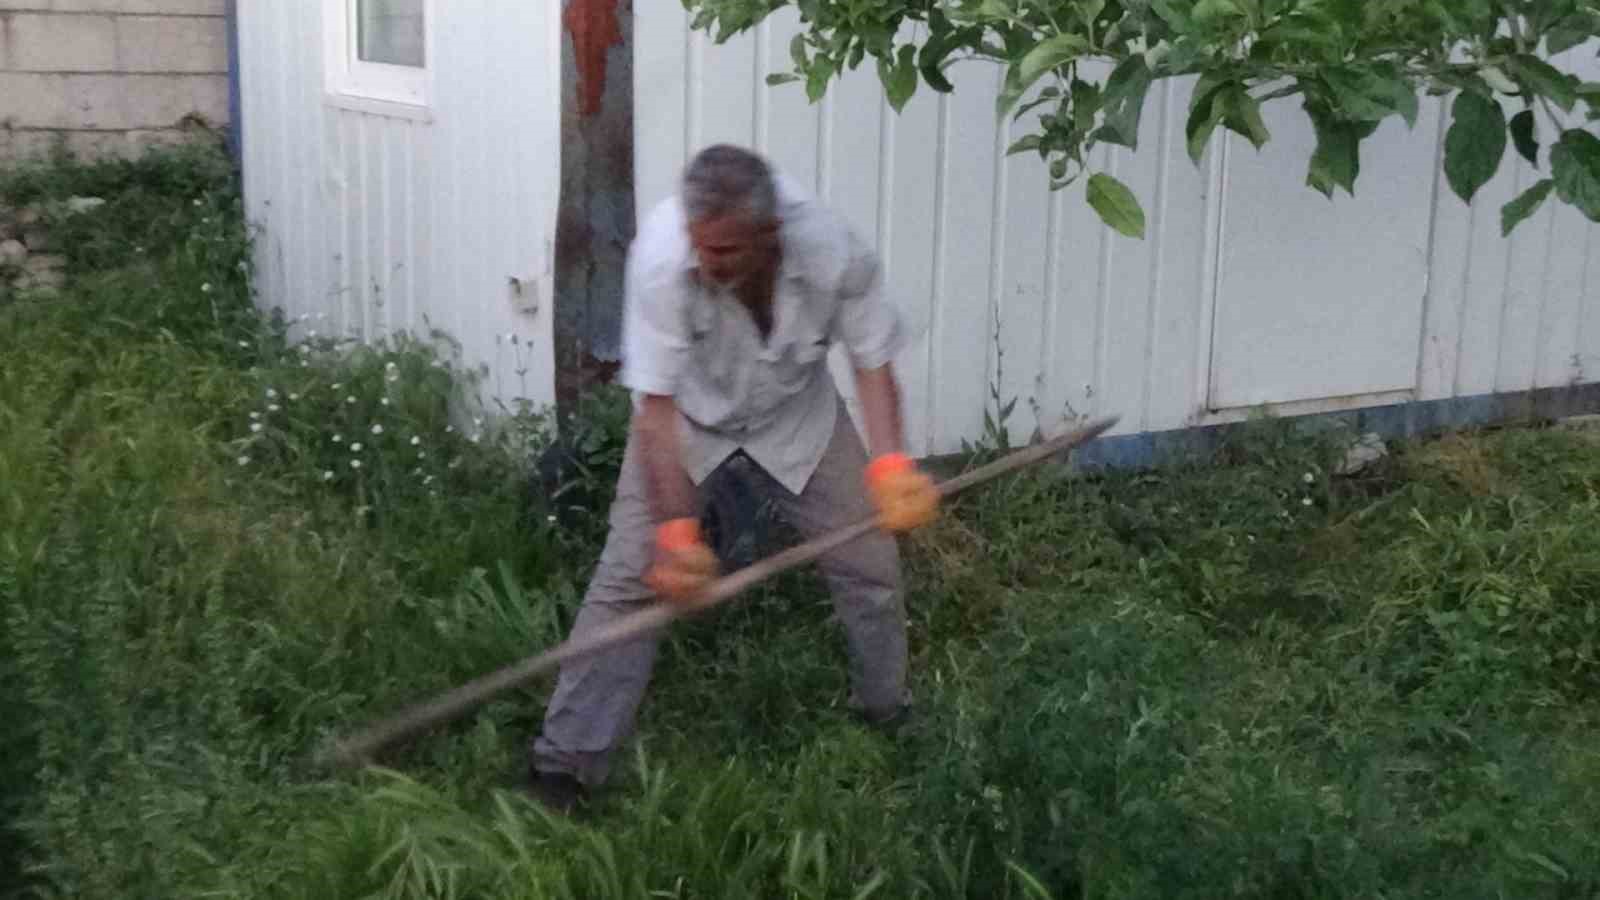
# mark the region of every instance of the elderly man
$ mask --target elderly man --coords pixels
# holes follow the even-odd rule
[[[678,195],[662,203],[642,222],[627,265],[622,383],[635,393],[635,409],[603,552],[577,617],[573,636],[581,636],[654,600],[691,604],[717,574],[717,561],[700,534],[698,488],[723,463],[740,452],[756,465],[784,517],[808,538],[877,514],[883,529],[819,560],[846,633],[851,662],[852,706],[872,725],[892,724],[907,706],[905,621],[895,534],[924,524],[936,514],[937,490],[904,452],[899,393],[890,362],[902,344],[902,331],[895,310],[882,294],[876,258],[843,222],[773,174],[761,157],[737,148],[715,145],[690,162]],[[659,634],[565,666],[532,749],[530,778],[533,795],[551,808],[568,811],[607,776],[609,757],[631,730],[655,661]],[[842,343],[852,364],[869,446],[864,448],[830,375],[826,356],[835,341]]]

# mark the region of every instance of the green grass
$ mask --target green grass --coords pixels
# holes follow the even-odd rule
[[[288,340],[288,324],[253,314],[238,197],[225,164],[196,151],[129,163],[35,169],[0,180],[0,193],[20,200],[96,193],[112,203],[59,225],[74,266],[62,296],[0,298],[0,806],[0,897],[350,897],[1600,897],[1600,548],[1600,442],[1559,430],[1507,430],[1408,445],[1359,478],[1331,478],[1329,443],[1275,422],[1247,430],[1212,460],[1084,479],[1040,471],[976,492],[906,544],[918,723],[895,741],[860,728],[845,709],[844,649],[818,578],[802,571],[673,632],[615,784],[587,824],[550,820],[512,791],[549,684],[537,684],[384,759],[385,769],[334,779],[307,766],[320,742],[564,637],[602,534],[603,515],[528,502],[526,446],[542,446],[544,422],[526,415],[492,430],[450,409],[464,382],[446,341],[401,339],[370,348]],[[602,514],[619,439],[617,398],[598,397],[580,444]]]

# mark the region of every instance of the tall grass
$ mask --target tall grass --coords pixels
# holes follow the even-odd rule
[[[1600,443],[1559,430],[1510,431],[1415,444],[1359,478],[1332,477],[1333,444],[1274,422],[1247,431],[1214,459],[1084,479],[1041,470],[974,493],[906,546],[918,718],[894,739],[863,729],[847,711],[844,646],[815,573],[793,573],[670,635],[639,728],[590,820],[554,820],[514,791],[549,685],[534,685],[345,779],[308,768],[307,755],[327,738],[564,637],[600,539],[625,409],[612,394],[595,397],[566,451],[578,474],[552,498],[524,452],[549,440],[544,419],[478,422],[451,399],[468,393],[447,341],[428,334],[363,346],[252,310],[246,232],[233,176],[217,155],[186,150],[138,162],[44,167],[0,180],[0,194],[26,200],[94,193],[110,203],[57,224],[73,263],[66,293],[0,304],[0,712],[0,895],[39,897],[437,898],[778,897],[1594,897],[1600,889],[1600,753],[1595,645],[1600,604]]]

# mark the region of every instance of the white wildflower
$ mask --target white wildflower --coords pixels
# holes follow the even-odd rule
[[[454,433],[455,429],[454,429],[453,425],[447,425],[445,429],[445,433],[449,434]]]
[[[239,347],[246,348],[250,345],[245,341],[241,340],[237,342]]]
[[[281,407],[277,404],[270,404],[267,408],[269,412],[276,412],[280,411]]]
[[[473,434],[469,439],[472,443],[476,444],[480,443],[481,439],[481,435],[477,434]]]
[[[197,208],[202,207],[202,199],[197,198],[192,201],[192,205]]]
[[[361,466],[361,461],[358,459],[353,459],[349,462],[352,469],[359,469]]]
[[[211,284],[208,282],[202,284],[200,289],[202,293],[210,293],[213,289]]]
[[[394,361],[390,361],[385,365],[386,370],[391,371],[397,369],[397,365]]]
[[[411,446],[418,446],[421,442],[421,438],[418,436],[413,436],[410,441]]]
[[[291,402],[297,401],[299,398],[299,393],[291,393],[287,395],[287,400]]]
[[[352,405],[357,402],[355,395],[349,395],[346,399],[347,404]]]
[[[237,458],[237,464],[242,467],[248,465],[251,460],[249,456],[242,455]]]
[[[253,420],[260,418],[261,412],[253,411],[249,413],[249,417]]]
[[[386,407],[390,405],[390,399],[386,397],[380,399],[381,405]]]
[[[310,347],[305,344],[301,344],[298,348],[298,352],[302,355],[308,355],[311,351]]]
[[[552,524],[556,523],[557,519],[555,515],[547,515],[547,522]]]
[[[331,385],[331,390],[338,390],[342,387],[342,383],[336,382]]]
[[[322,477],[324,481],[328,481],[334,479],[335,473],[331,470],[324,470]]]
[[[1306,472],[1303,476],[1303,481],[1307,484],[1311,484],[1315,482],[1315,478],[1314,474],[1310,472]]]
[[[307,335],[308,339],[315,339],[317,336],[317,331],[314,329],[309,329]]]
[[[266,391],[266,397],[270,399],[274,399],[277,397],[277,393],[275,389],[269,387]]]
[[[350,449],[352,453],[359,453],[363,449],[363,445],[359,442],[354,442],[350,445]]]
[[[384,430],[382,424],[374,424],[371,429],[371,433],[374,435],[381,435]]]
[[[424,478],[423,485],[429,485],[434,480],[434,476],[430,474]]]
[[[419,460],[427,458],[425,451],[420,451],[419,449],[417,456]]]
[[[263,428],[262,424],[258,422],[255,422],[250,425],[250,430],[254,433],[259,433]]]
[[[1302,499],[1302,505],[1308,507],[1313,506],[1313,501],[1310,497],[1306,497]]]
[[[303,368],[309,367],[309,362],[303,358],[300,362],[300,366]]]
[[[342,443],[342,436],[338,434],[335,434],[332,439],[334,443]]]

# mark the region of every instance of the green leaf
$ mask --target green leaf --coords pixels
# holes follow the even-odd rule
[[[890,66],[886,60],[879,59],[879,77],[884,85],[887,99],[896,113],[900,112],[915,93],[918,83],[918,70],[916,64],[916,48],[911,45],[903,45],[898,52],[898,61]]]
[[[1175,33],[1180,35],[1189,32],[1193,27],[1193,20],[1185,8],[1172,0],[1152,0],[1151,8],[1167,25]]]
[[[1343,187],[1351,196],[1360,171],[1359,145],[1361,140],[1370,134],[1373,126],[1369,123],[1365,128],[1356,124],[1335,119],[1327,109],[1308,100],[1304,107],[1312,120],[1317,138],[1317,146],[1312,156],[1308,170],[1307,184],[1331,199],[1336,188]]]
[[[807,75],[807,82],[806,87],[808,98],[812,103],[818,102],[825,93],[827,86],[835,71],[835,65],[833,60],[824,56],[819,56],[813,60]]]
[[[1570,112],[1576,103],[1580,81],[1570,74],[1561,72],[1543,60],[1530,55],[1512,57],[1508,62],[1511,73],[1525,90],[1547,97],[1565,111]]]
[[[1600,28],[1600,9],[1587,9],[1578,11],[1559,20],[1546,32],[1547,52],[1551,55],[1557,55],[1585,43],[1596,35]]]
[[[1060,33],[1034,46],[1022,59],[1017,68],[1019,80],[1024,91],[1042,76],[1061,65],[1081,56],[1089,50],[1088,42],[1080,35],[1069,33]]]
[[[1447,178],[1453,190],[1464,202],[1469,203],[1480,188],[1490,180],[1498,169],[1505,152],[1507,141],[1507,125],[1504,113],[1498,102],[1475,93],[1465,92],[1459,94],[1452,107],[1453,122],[1446,136],[1444,166]]]
[[[1080,132],[1087,133],[1092,126],[1096,115],[1102,106],[1103,98],[1099,86],[1074,78],[1071,87],[1071,98],[1074,123],[1074,128]]]
[[[1105,84],[1104,99],[1105,118],[1102,135],[1106,141],[1137,150],[1140,122],[1147,93],[1153,81],[1153,75],[1141,55],[1133,55],[1124,60],[1112,73]]]
[[[1126,236],[1143,239],[1145,232],[1145,216],[1139,201],[1128,187],[1110,175],[1098,172],[1089,179],[1087,187],[1088,201],[1106,224]]]
[[[1346,69],[1333,69],[1326,72],[1325,79],[1347,118],[1369,121],[1380,121],[1393,114],[1399,114],[1413,127],[1420,109],[1414,89],[1396,72],[1381,73],[1373,71],[1353,71]]]
[[[1217,100],[1227,84],[1225,76],[1208,73],[1196,85],[1191,100],[1189,114],[1186,125],[1186,135],[1189,152],[1193,161],[1197,164],[1201,161],[1207,144],[1217,125],[1221,123],[1226,113],[1226,108]]]
[[[1036,151],[1040,148],[1042,141],[1041,135],[1036,134],[1031,134],[1021,138],[1012,144],[1005,153],[1008,156],[1029,151]]]
[[[935,91],[941,93],[950,93],[954,90],[953,86],[943,74],[942,67],[945,57],[960,44],[949,33],[929,40],[921,49],[918,56],[918,67],[925,82]]]
[[[1225,111],[1223,121],[1230,129],[1249,140],[1257,150],[1270,140],[1270,134],[1263,120],[1259,102],[1242,87],[1235,86],[1219,94],[1216,102],[1224,106]]]
[[[1550,158],[1555,184],[1562,200],[1578,208],[1591,221],[1600,222],[1600,139],[1585,131],[1573,129],[1564,133],[1559,142],[1551,149]]]
[[[790,43],[790,49],[791,57],[797,70],[806,70],[810,64],[807,54],[805,36],[803,32],[794,36]]]
[[[1243,9],[1236,0],[1201,0],[1193,6],[1192,15],[1195,22],[1199,24],[1206,24],[1223,18],[1236,17],[1241,17],[1245,14]]]
[[[1515,199],[1506,204],[1501,210],[1502,236],[1509,236],[1517,225],[1534,215],[1543,204],[1555,186],[1553,179],[1544,179]]]
[[[802,80],[802,76],[792,73],[773,73],[766,76],[765,82],[769,86],[777,86]]]
[[[1535,116],[1533,110],[1525,110],[1512,117],[1509,126],[1510,135],[1518,152],[1534,166],[1538,167],[1538,155],[1540,147],[1537,137]]]

